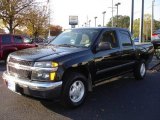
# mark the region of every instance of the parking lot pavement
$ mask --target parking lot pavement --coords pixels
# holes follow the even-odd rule
[[[0,118],[2,120],[42,120],[47,119],[45,120],[56,119],[62,119],[67,120],[65,119],[88,120],[98,120],[96,119],[109,120],[159,120],[160,116],[159,112],[160,110],[160,85],[159,87],[160,82],[158,78],[159,73],[148,73],[144,81],[136,81],[131,77],[127,77],[111,83],[96,87],[92,93],[88,97],[86,102],[80,107],[76,109],[67,109],[60,105],[59,101],[54,101],[36,100],[31,98],[18,95],[10,91],[4,86],[0,88]]]
[[[98,120],[96,119],[105,120],[159,120],[160,116],[159,112],[160,110],[160,79],[159,81],[160,72],[148,70],[145,80],[137,81],[131,76],[133,75],[128,76],[124,76],[117,81],[99,86],[95,88],[93,92],[89,94],[87,100],[83,105],[78,108],[74,109],[68,109],[61,106],[58,100],[53,101],[45,100],[35,99],[28,97],[21,96],[12,92],[6,88],[3,84],[1,76],[3,71],[5,69],[5,65],[0,64],[0,69],[1,67],[0,74],[0,82],[3,86],[0,89],[0,120],[45,120],[43,119],[50,120],[65,120],[69,119],[82,120]]]
[[[149,69],[151,69],[156,66],[156,65],[160,63],[160,60],[156,60],[158,59],[154,56],[150,64],[149,65]]]

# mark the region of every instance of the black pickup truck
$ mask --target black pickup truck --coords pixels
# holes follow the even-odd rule
[[[43,98],[48,99],[52,98],[57,97],[61,98],[63,104],[72,107],[76,107],[80,105],[84,102],[87,95],[88,91],[92,91],[93,87],[111,78],[130,72],[134,72],[135,79],[140,80],[144,79],[146,72],[147,67],[152,58],[154,49],[152,44],[147,44],[135,45],[131,39],[131,35],[129,31],[125,29],[117,28],[106,28],[102,27],[100,28],[79,28],[67,30],[62,33],[47,45],[35,48],[31,48],[24,50],[18,51],[10,54],[7,60],[7,70],[3,74],[3,78],[8,88],[13,91],[20,94],[35,97]]]

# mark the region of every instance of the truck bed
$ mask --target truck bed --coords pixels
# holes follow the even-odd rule
[[[153,44],[149,42],[145,43],[135,43],[136,48],[140,49],[141,50],[146,49],[144,50],[148,51],[152,49],[153,49]]]

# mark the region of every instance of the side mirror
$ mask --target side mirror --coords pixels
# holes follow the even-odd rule
[[[108,50],[112,49],[111,44],[110,42],[100,42],[98,46],[98,50],[97,48],[98,51]]]

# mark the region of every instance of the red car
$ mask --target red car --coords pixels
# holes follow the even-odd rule
[[[25,36],[19,35],[2,34],[0,34],[0,35],[0,60],[6,60],[8,55],[12,52],[23,49],[29,48],[36,47],[36,44],[33,44],[31,39]]]

